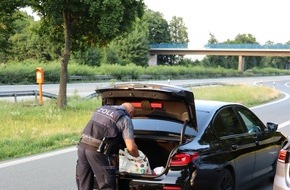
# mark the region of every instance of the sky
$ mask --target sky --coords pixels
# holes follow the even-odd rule
[[[290,41],[290,0],[144,0],[145,5],[151,10],[160,12],[168,22],[175,16],[183,18],[183,21],[188,30],[189,43],[189,47],[196,48],[203,48],[210,38],[210,33],[214,35],[218,42],[225,42],[227,39],[234,40],[238,34],[251,34],[255,37],[257,42],[263,45],[268,41],[285,44],[286,42]]]

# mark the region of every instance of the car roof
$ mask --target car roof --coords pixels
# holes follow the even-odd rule
[[[195,100],[195,102],[196,110],[209,112],[211,113],[215,112],[221,108],[222,107],[227,106],[242,105],[242,104],[230,102],[221,101],[205,100]]]
[[[198,129],[199,131],[203,131],[206,128],[216,112],[223,107],[228,106],[232,106],[243,105],[238,103],[220,101],[206,100],[195,100],[195,103],[197,115]]]
[[[136,115],[142,117],[150,116],[161,117],[178,120],[182,122],[188,122],[192,127],[197,128],[194,98],[193,92],[185,88],[177,86],[163,84],[149,83],[122,83],[98,89],[96,89],[96,93],[101,95],[102,99],[102,105],[115,105],[120,104],[124,102],[130,102],[135,104],[134,106],[138,104],[138,107],[135,107]],[[155,105],[160,105],[159,109],[153,108],[152,103]]]

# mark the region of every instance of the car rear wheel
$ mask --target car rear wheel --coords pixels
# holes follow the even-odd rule
[[[234,190],[234,182],[233,177],[231,173],[228,169],[223,169],[225,170],[222,170],[218,179],[217,186],[215,190]]]

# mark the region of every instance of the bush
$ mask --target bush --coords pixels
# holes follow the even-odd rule
[[[77,64],[73,59],[68,66],[68,72],[69,76],[79,76],[82,80],[89,81],[101,80],[96,76],[109,76],[103,79],[113,79],[126,81],[127,80],[138,80],[140,75],[153,76],[147,78],[152,78],[157,80],[196,78],[232,77],[235,76],[252,76],[263,75],[267,76],[272,75],[290,75],[290,70],[283,70],[272,68],[264,68],[262,69],[254,68],[243,73],[233,69],[226,69],[221,67],[211,68],[213,67],[195,66],[171,66],[163,65],[144,67],[138,66],[132,63],[123,66],[118,64],[102,64],[100,67]],[[0,84],[35,84],[35,69],[38,67],[42,67],[44,71],[44,77],[45,83],[58,83],[60,76],[60,63],[56,61],[47,63],[41,63],[31,60],[25,61],[26,62],[4,64],[0,65]],[[69,82],[76,82],[71,79],[69,77]]]

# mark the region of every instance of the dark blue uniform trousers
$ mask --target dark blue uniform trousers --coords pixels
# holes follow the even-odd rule
[[[113,165],[112,167],[109,156],[106,155],[93,150],[90,150],[80,146],[78,148],[78,155],[77,172],[79,179],[79,190],[93,190],[94,186],[94,175],[96,180],[98,187],[99,190],[116,190],[116,169]]]

